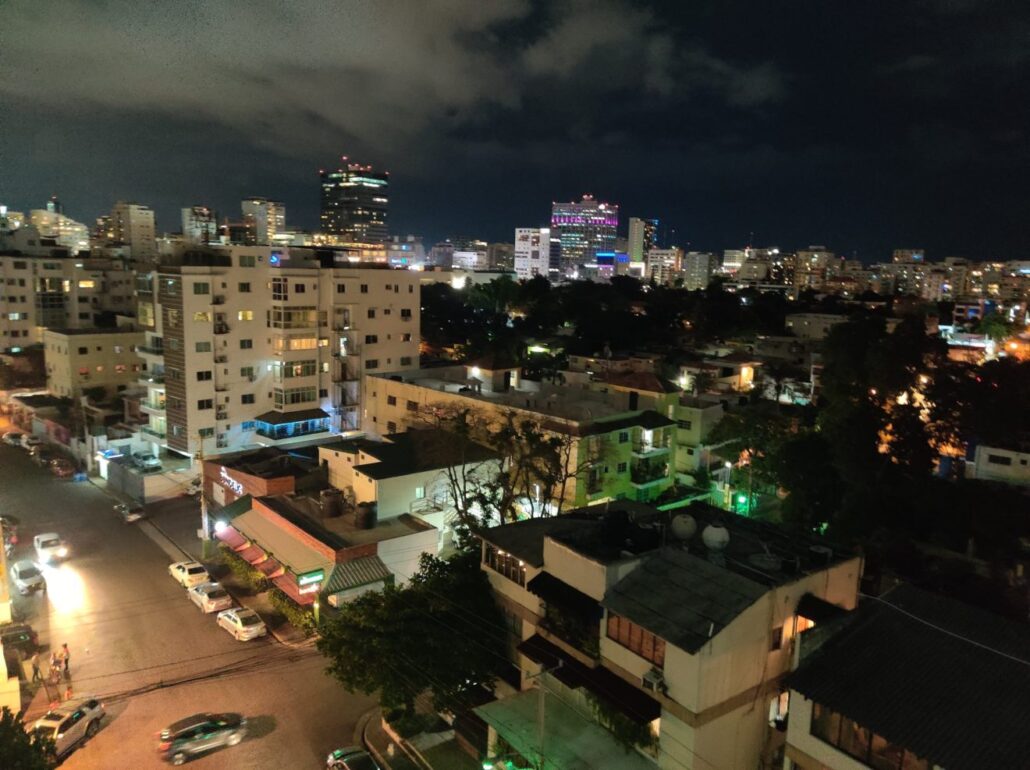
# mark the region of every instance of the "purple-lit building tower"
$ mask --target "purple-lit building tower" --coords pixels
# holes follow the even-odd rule
[[[581,264],[594,263],[597,252],[614,252],[618,219],[618,205],[597,201],[590,195],[584,195],[581,202],[553,203],[551,223],[552,243],[556,240],[561,244],[560,267],[562,273],[568,273]]]

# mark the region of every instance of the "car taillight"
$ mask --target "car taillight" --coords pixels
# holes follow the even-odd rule
[[[167,751],[171,748],[172,744],[169,740],[158,744],[158,751],[163,751],[161,752]]]

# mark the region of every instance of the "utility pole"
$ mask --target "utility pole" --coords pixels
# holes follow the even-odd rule
[[[211,539],[208,513],[207,500],[204,485],[204,437],[198,433],[198,447],[197,458],[199,462],[201,484],[199,493],[201,513],[201,540],[205,543]]]
[[[539,770],[545,770],[545,721],[546,705],[545,700],[546,692],[545,690],[543,676],[562,667],[564,661],[560,660],[555,666],[549,668],[545,668],[536,674],[528,676],[527,679],[532,679],[541,678],[537,685],[538,692],[537,705],[538,760]]]

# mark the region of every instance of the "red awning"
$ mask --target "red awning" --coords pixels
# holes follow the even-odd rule
[[[241,557],[249,563],[253,565],[265,560],[267,556],[264,550],[258,546],[252,544],[238,552],[240,557]]]
[[[254,566],[268,578],[279,577],[284,573],[284,567],[275,559],[270,557]]]
[[[237,550],[247,545],[248,540],[237,530],[231,526],[226,526],[215,533],[216,537],[228,546],[231,550]]]
[[[295,602],[301,605],[309,605],[313,603],[317,597],[317,592],[302,594],[293,577],[288,575],[283,575],[272,580],[273,584],[281,590]]]

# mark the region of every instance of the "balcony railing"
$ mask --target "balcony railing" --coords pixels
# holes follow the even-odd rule
[[[214,362],[218,364],[222,364],[227,363],[228,359],[227,355],[216,355],[214,358]]]
[[[664,463],[656,464],[646,464],[642,463],[631,468],[631,482],[635,485],[643,485],[658,482],[668,477],[668,465]]]
[[[141,400],[140,403],[141,408],[157,411],[164,411],[166,407],[166,402],[164,401]]]
[[[216,323],[213,328],[213,333],[220,335],[226,334],[230,331],[230,327],[224,323]]]
[[[228,420],[228,412],[224,410],[216,410],[216,419],[221,420]]]
[[[141,430],[145,434],[158,438],[164,439],[166,436],[166,431],[162,429],[156,429],[152,427],[148,426],[143,426]]]
[[[667,438],[660,441],[647,442],[639,441],[634,443],[632,449],[633,454],[639,456],[644,456],[653,455],[668,451],[670,447],[670,443]]]
[[[162,356],[164,355],[164,348],[162,347],[142,345],[136,349],[140,352],[147,354]]]
[[[226,299],[225,295],[212,295],[212,305],[221,305],[225,303]]]

